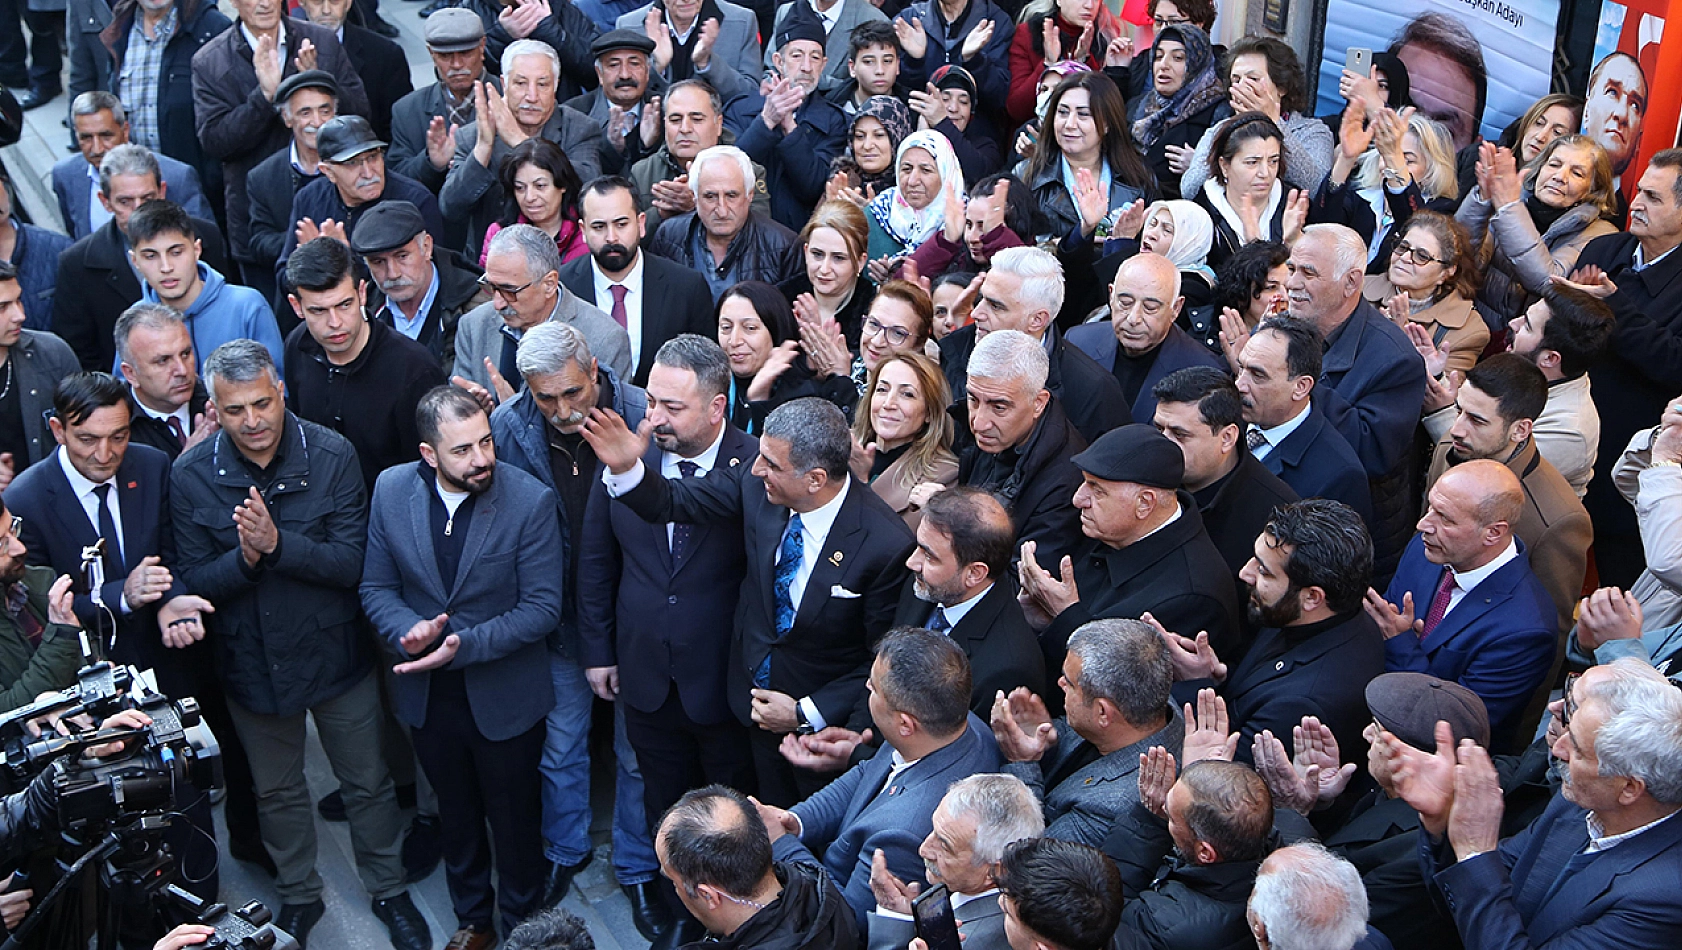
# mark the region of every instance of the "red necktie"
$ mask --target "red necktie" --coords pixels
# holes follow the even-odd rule
[[[1422,638],[1429,635],[1440,622],[1448,609],[1452,594],[1456,586],[1453,569],[1445,565],[1439,584],[1423,621]]]
[[[628,318],[625,304],[625,300],[629,290],[624,284],[612,284],[609,289],[613,297],[613,302],[610,315],[622,328],[628,328]]]
[[[179,419],[172,415],[167,418],[167,423],[170,429],[182,447],[185,447],[187,442],[187,435]]]

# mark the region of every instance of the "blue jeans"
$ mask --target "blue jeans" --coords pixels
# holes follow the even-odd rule
[[[574,865],[590,851],[590,766],[588,744],[594,696],[579,664],[551,652],[550,657],[556,703],[547,720],[547,734],[541,763],[545,857],[557,864]],[[654,880],[659,868],[647,826],[640,773],[625,733],[622,714],[615,712],[616,791],[613,818],[613,859],[616,881],[628,885]]]

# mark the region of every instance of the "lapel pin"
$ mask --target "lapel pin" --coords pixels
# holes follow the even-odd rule
[[[729,462],[730,467],[736,467],[739,463],[739,458],[731,458]]]
[[[829,560],[832,565],[839,566],[843,559],[843,554],[841,551],[837,550],[830,555]]]
[[[127,488],[131,490],[135,489],[139,486],[136,481],[131,481],[127,483]]]

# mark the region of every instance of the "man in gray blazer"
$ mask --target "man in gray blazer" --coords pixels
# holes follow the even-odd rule
[[[370,514],[368,544],[360,591],[364,609],[386,651],[397,656],[390,690],[396,716],[413,730],[417,756],[436,792],[441,814],[452,816],[443,829],[446,874],[459,927],[449,945],[481,948],[494,942],[493,906],[499,909],[504,933],[539,908],[547,869],[541,849],[540,759],[553,695],[545,642],[561,619],[561,537],[552,493],[526,472],[497,465],[488,417],[476,399],[457,387],[441,386],[424,395],[417,409],[422,461],[397,465],[382,473],[375,486]],[[494,836],[499,896],[492,891],[490,836]]]
[[[919,849],[930,886],[943,885],[948,889],[964,950],[1009,950],[997,883],[999,863],[1007,846],[1019,840],[1039,837],[1045,829],[1038,800],[1020,779],[1007,774],[981,773],[953,783],[932,816],[932,830]],[[888,870],[885,860],[872,860],[871,887],[879,906],[868,914],[867,950],[904,950],[916,934],[912,914],[915,892]]]
[[[1108,619],[1088,622],[1071,636],[1060,679],[1065,695],[1065,717],[1052,723],[1040,698],[1021,688],[995,702],[991,722],[1009,773],[1021,778],[1043,801],[1047,836],[1098,847],[1120,814],[1139,799],[1137,774],[1140,755],[1158,745],[1179,756],[1183,739],[1183,719],[1170,702],[1174,670],[1167,647],[1153,626],[1138,620]]]
[[[66,230],[73,239],[85,237],[112,217],[112,212],[99,201],[99,169],[104,156],[112,149],[130,142],[130,126],[123,104],[110,92],[95,91],[78,94],[71,107],[72,130],[79,153],[56,162],[51,169],[52,185]],[[183,206],[193,217],[213,219],[211,206],[203,195],[197,171],[191,166],[155,151],[164,188],[161,195]]]
[[[536,227],[520,224],[500,230],[490,242],[482,285],[491,293],[491,300],[462,316],[457,328],[454,378],[489,405],[510,399],[524,383],[514,362],[518,344],[527,329],[549,320],[576,326],[584,336],[592,355],[621,379],[631,378],[630,340],[626,329],[595,307],[579,299],[560,283],[561,258],[553,240]]]

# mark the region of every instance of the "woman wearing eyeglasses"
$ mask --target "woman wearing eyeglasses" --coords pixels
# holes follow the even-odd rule
[[[1475,259],[1464,229],[1451,218],[1437,212],[1421,210],[1413,214],[1391,251],[1387,273],[1367,276],[1365,294],[1414,340],[1422,353],[1430,353],[1426,365],[1435,377],[1449,370],[1467,371],[1475,364],[1489,342],[1490,332],[1472,308],[1478,284]]]
[[[903,280],[891,280],[879,287],[863,320],[857,356],[850,355],[836,325],[817,319],[806,300],[796,301],[795,314],[807,362],[816,378],[841,377],[850,380],[860,396],[867,394],[871,375],[880,362],[894,354],[923,352],[933,328],[933,304],[928,294],[919,286]]]
[[[1569,276],[1583,247],[1595,238],[1618,230],[1607,218],[1615,213],[1616,199],[1609,159],[1601,145],[1583,135],[1571,134],[1550,140],[1533,163],[1520,170],[1512,152],[1486,143],[1481,146],[1476,171],[1477,183],[1456,214],[1482,258],[1488,261],[1484,284],[1477,297],[1478,308],[1494,336],[1504,339],[1508,325],[1546,290],[1551,276]]]
[[[871,370],[866,401],[853,425],[855,445],[851,465],[853,477],[866,481],[915,531],[928,490],[918,487],[930,483],[948,488],[958,480],[959,464],[952,447],[954,428],[946,409],[951,400],[949,386],[937,362],[916,352],[887,353]]]

